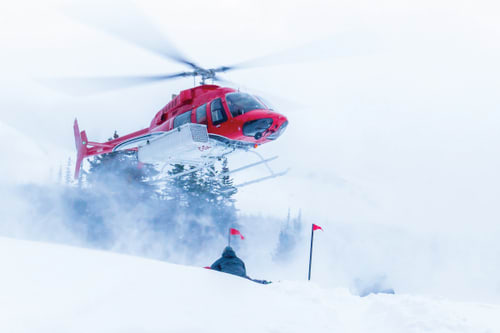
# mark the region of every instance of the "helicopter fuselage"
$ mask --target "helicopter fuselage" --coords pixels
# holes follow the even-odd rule
[[[287,124],[287,118],[271,109],[255,97],[245,94],[247,104],[253,103],[249,98],[255,98],[255,109],[250,105],[240,111],[233,105],[239,101],[225,97],[230,94],[237,98],[239,93],[236,89],[220,87],[215,85],[203,85],[185,90],[175,97],[163,108],[159,111],[151,122],[149,130],[153,132],[158,131],[169,131],[187,122],[202,124],[206,125],[210,138],[238,146],[249,146],[260,145],[275,139],[282,133]]]

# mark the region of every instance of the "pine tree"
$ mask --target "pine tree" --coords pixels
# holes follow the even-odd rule
[[[109,224],[106,217],[115,212],[126,215],[128,211],[132,211],[137,207],[141,210],[142,218],[152,224],[158,221],[155,214],[160,212],[158,202],[159,198],[156,185],[151,180],[159,173],[153,166],[140,164],[137,159],[137,153],[133,151],[119,151],[95,156],[89,160],[89,169],[85,173],[85,186],[76,188],[77,193],[72,198],[74,214],[74,219],[80,221],[80,228],[86,229],[87,241],[102,246],[112,246],[114,240],[113,231],[113,226]]]
[[[279,242],[274,256],[276,260],[285,260],[290,257],[291,252],[294,250],[301,234],[302,229],[301,214],[301,210],[300,208],[297,217],[291,220],[290,214],[290,210],[289,208],[286,222],[282,226],[280,231],[279,238]]]
[[[219,227],[221,231],[225,232],[230,225],[238,226],[236,225],[237,215],[236,217],[235,199],[232,197],[237,193],[237,189],[233,183],[233,179],[229,175],[229,171],[227,158],[223,157],[221,164],[221,170],[217,173],[218,177],[213,179],[218,180],[214,186],[215,192],[217,196],[217,203],[215,212],[219,220]]]
[[[230,177],[229,172],[227,157],[223,157],[221,165],[222,165],[221,170],[219,173],[220,182],[219,191],[222,197],[223,202],[228,205],[234,205],[235,200],[231,197],[237,193],[237,189],[234,185],[233,179]]]
[[[69,157],[67,161],[65,173],[65,183],[66,185],[70,185],[72,183],[71,172],[71,157]]]
[[[92,187],[104,188],[115,194],[129,199],[133,199],[137,200],[150,198],[156,195],[156,186],[150,180],[156,176],[158,172],[153,166],[139,163],[137,159],[137,153],[134,151],[119,151],[106,154],[98,155],[89,161],[90,167],[86,175],[87,184]]]
[[[62,170],[62,163],[59,167],[58,173],[57,176],[57,183],[60,185],[62,185],[63,180],[62,180],[63,178],[62,173],[63,175]]]
[[[193,220],[190,223],[192,228],[199,228],[197,221],[202,219],[209,218],[213,221],[212,228],[219,234],[224,235],[227,231],[228,226],[236,223],[236,210],[232,196],[236,193],[236,189],[233,184],[231,179],[227,173],[227,160],[223,159],[221,170],[214,164],[202,169],[194,171],[185,175],[176,177],[174,176],[194,168],[176,164],[169,173],[170,177],[174,177],[170,183],[169,195],[173,200],[177,200],[179,206],[184,213],[191,216]]]

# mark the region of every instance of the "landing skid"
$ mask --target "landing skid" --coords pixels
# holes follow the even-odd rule
[[[278,158],[278,156],[271,157],[266,159],[260,154],[254,151],[248,151],[253,153],[259,157],[260,161],[255,162],[229,171],[218,174],[214,174],[214,176],[220,179],[229,175],[254,167],[260,165],[265,165],[268,170],[270,174],[266,176],[234,185],[235,188],[239,188],[274,178],[278,177],[283,176],[288,173],[289,169],[279,172],[274,172],[268,163]],[[188,175],[197,171],[204,169],[210,169],[208,168],[214,165],[214,160],[206,163],[201,164],[193,165],[194,167],[182,172],[172,175],[165,177],[158,182],[162,182]],[[172,165],[170,162],[164,165],[161,173],[164,173],[165,168]]]
[[[245,170],[258,165],[264,164],[269,171],[270,175],[245,182],[235,185],[236,188],[240,188],[249,185],[253,184],[274,178],[278,177],[283,176],[288,173],[289,169],[279,172],[274,172],[270,166],[269,166],[268,162],[275,160],[279,157],[275,156],[270,158],[264,159],[262,155],[254,151],[248,151],[253,153],[259,157],[260,161],[253,163],[247,165],[224,173],[219,177],[223,177],[240,171]]]

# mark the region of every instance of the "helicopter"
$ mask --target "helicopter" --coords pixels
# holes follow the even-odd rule
[[[156,114],[148,127],[103,143],[89,141],[85,131],[80,131],[78,121],[74,121],[74,131],[77,154],[75,173],[75,179],[78,179],[83,159],[91,156],[126,150],[137,150],[139,163],[189,164],[196,167],[192,172],[232,152],[239,150],[248,150],[277,139],[285,130],[288,124],[287,117],[274,111],[258,97],[229,88],[206,83],[199,86],[184,90],[173,97],[171,101]],[[258,154],[262,161],[249,167],[265,163],[276,158],[264,159]],[[283,173],[275,174],[270,168],[271,176],[279,176]]]
[[[79,90],[89,89],[98,92],[187,77],[202,78],[198,86],[180,91],[162,108],[156,113],[148,127],[122,136],[116,136],[106,142],[89,141],[85,130],[81,131],[76,118],[73,127],[77,154],[74,177],[79,178],[83,160],[91,156],[127,150],[137,151],[138,164],[144,163],[169,165],[180,164],[191,166],[187,171],[174,175],[178,177],[208,167],[227,155],[237,151],[253,152],[259,157],[260,161],[229,171],[225,174],[237,172],[264,163],[271,175],[237,185],[237,187],[284,175],[288,170],[276,173],[267,164],[278,157],[264,158],[254,150],[259,146],[278,139],[288,126],[288,119],[283,115],[275,111],[271,105],[262,98],[233,88],[216,85],[213,82],[232,83],[219,76],[221,73],[253,66],[252,62],[263,57],[229,66],[222,66],[208,69],[198,65],[179,52],[165,36],[134,8],[129,4],[121,7],[122,13],[129,14],[125,21],[110,20],[108,16],[102,16],[100,23],[95,12],[85,18],[77,17],[78,21],[170,60],[191,68],[187,71],[168,74],[139,76],[73,78],[58,80],[59,87],[75,87]]]

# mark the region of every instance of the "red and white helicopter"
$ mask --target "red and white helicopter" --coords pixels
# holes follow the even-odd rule
[[[78,178],[83,159],[90,156],[114,152],[122,150],[138,150],[138,160],[143,163],[164,163],[169,164],[180,163],[202,167],[210,164],[222,156],[239,149],[248,150],[276,139],[281,135],[288,125],[288,121],[286,117],[272,110],[259,98],[246,93],[239,92],[234,89],[204,84],[193,88],[182,91],[157,113],[148,127],[103,143],[89,141],[85,131],[80,132],[77,119],[74,123],[74,131],[77,154],[75,178]],[[272,159],[262,159],[258,164],[266,163]],[[277,176],[283,173],[273,175]]]
[[[97,90],[106,90],[185,77],[201,77],[201,85],[185,90],[174,96],[168,104],[157,112],[148,127],[106,142],[89,141],[86,132],[80,130],[76,118],[74,124],[74,133],[77,152],[75,178],[79,177],[82,161],[87,157],[124,150],[137,150],[140,163],[158,163],[166,165],[179,163],[194,166],[187,173],[210,165],[223,156],[237,150],[253,151],[258,146],[276,140],[284,131],[288,124],[287,117],[276,112],[261,98],[230,88],[205,83],[207,80],[228,82],[217,75],[230,70],[248,67],[248,62],[237,65],[206,69],[189,60],[173,47],[166,38],[143,20],[140,25],[127,24],[123,26],[115,25],[108,21],[96,26],[101,29],[169,59],[190,67],[191,71],[162,75],[94,78],[77,79],[80,83]],[[283,175],[287,172],[274,173],[266,163],[277,157],[265,159],[257,153],[261,160],[241,168],[233,170],[230,173],[265,163],[272,175],[241,185]],[[147,38],[138,37],[137,30],[130,34],[130,26],[138,27]],[[159,36],[160,46],[151,41],[151,36]],[[66,84],[75,84],[75,79],[70,79]],[[136,19],[138,13],[134,13]]]

